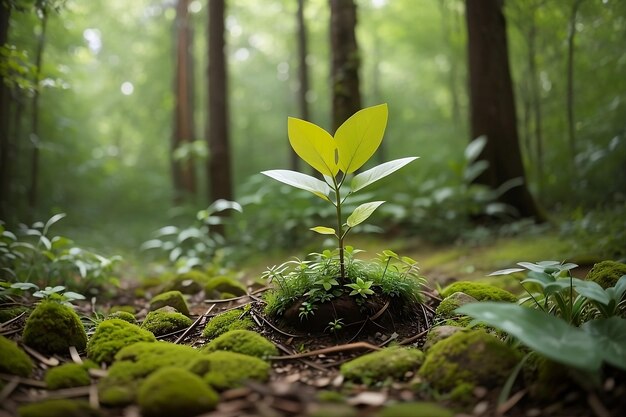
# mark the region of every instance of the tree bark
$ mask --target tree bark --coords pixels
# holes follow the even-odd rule
[[[7,216],[9,207],[9,178],[10,174],[9,163],[10,162],[9,155],[10,148],[9,121],[10,116],[9,111],[9,104],[10,100],[9,89],[4,78],[0,72],[0,219],[7,220]],[[11,9],[7,2],[0,1],[0,48],[7,44]]]
[[[500,201],[516,209],[520,217],[533,217],[538,220],[544,220],[526,184],[518,137],[514,96],[508,58],[506,27],[501,0],[466,0],[466,13],[468,36],[470,111],[471,133],[473,138],[483,135],[487,135],[487,143],[479,158],[489,162],[488,168],[476,179],[477,183],[496,189],[508,181],[519,178],[524,181],[522,185],[511,188],[500,196]]]
[[[229,137],[229,120],[227,96],[227,76],[225,52],[225,0],[209,0],[208,55],[209,59],[208,70],[208,124],[206,132],[206,137],[209,149],[208,170],[209,195],[211,200],[224,199],[233,200]]]
[[[171,162],[174,190],[174,203],[178,204],[196,196],[197,190],[193,154],[182,160],[176,160],[173,156],[173,152],[181,146],[190,144],[195,139],[194,128],[193,78],[191,53],[192,41],[192,35],[189,20],[188,5],[190,0],[178,0],[176,7],[176,18],[175,22],[176,44],[175,105],[174,129],[171,144]]]
[[[534,121],[534,134],[536,158],[534,164],[537,170],[537,182],[539,185],[539,192],[542,193],[545,173],[544,172],[543,138],[542,134],[543,130],[542,123],[541,97],[536,58],[536,42],[537,28],[534,9],[530,11],[529,26],[527,37],[528,47],[527,51],[528,55],[528,67],[530,82],[530,91],[532,107],[532,113]]]
[[[579,8],[582,0],[575,0],[572,7],[567,42],[568,46],[567,69],[567,95],[566,102],[568,129],[568,135],[571,158],[575,163],[576,152],[577,152],[575,128],[574,105],[574,52],[575,46],[576,20]]]
[[[333,101],[332,106],[332,113],[333,132],[348,118],[357,111],[361,109],[361,100],[359,84],[359,75],[360,59],[355,31],[357,22],[356,6],[353,0],[330,0],[331,18],[331,29],[330,27],[332,57],[331,72]]]
[[[305,0],[298,0],[298,6],[296,15],[298,34],[298,78],[299,82],[298,97],[298,101],[300,116],[304,120],[309,120],[309,108],[307,100],[307,94],[309,91],[309,74],[307,62],[308,49],[307,30],[304,16]],[[292,170],[299,171],[300,159],[289,145],[290,153],[290,166]]]

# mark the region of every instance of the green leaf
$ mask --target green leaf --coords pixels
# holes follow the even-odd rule
[[[330,134],[315,124],[296,118],[290,117],[288,120],[288,135],[291,146],[300,158],[324,175],[335,176],[338,172],[339,168],[336,162],[336,142]]]
[[[492,276],[507,275],[513,273],[525,271],[525,269],[523,268],[510,268],[508,269],[507,269],[495,271],[489,274],[488,276]]]
[[[605,291],[600,285],[593,281],[582,281],[576,282],[575,289],[578,293],[591,300],[596,301],[606,306],[608,306],[611,301],[611,297],[608,291]],[[618,302],[621,300],[615,300]]]
[[[389,175],[415,160],[419,157],[408,157],[390,161],[376,166],[357,175],[352,179],[351,184],[352,193],[362,189],[371,184]]]
[[[560,318],[532,309],[509,303],[487,302],[467,304],[455,310],[459,314],[467,315],[475,319],[505,332],[515,337],[523,344],[554,361],[584,370],[594,372],[599,370],[602,362],[602,355],[594,340],[582,330],[569,324]]]
[[[51,217],[46,223],[43,229],[43,234],[47,234],[48,229],[55,223],[67,216],[66,215],[65,213],[60,213]]]
[[[363,109],[354,114],[341,125],[337,130],[335,134],[335,139],[338,151],[339,162],[339,166],[344,173],[348,174],[354,172],[369,160],[379,146],[382,141],[387,122],[388,114],[387,103]]]
[[[580,327],[587,332],[596,343],[603,354],[604,360],[612,365],[626,371],[626,319],[620,318],[616,316],[609,318],[594,320],[585,323]]]
[[[325,200],[330,201],[328,197],[331,190],[327,183],[311,176],[294,171],[286,170],[270,170],[261,172],[262,174],[281,182],[294,187],[308,191]]]
[[[481,135],[470,142],[465,149],[465,159],[470,162],[475,160],[480,154],[484,148],[487,143],[487,139],[486,135]]]
[[[335,235],[336,233],[334,229],[332,228],[321,226],[317,226],[309,229],[317,233],[325,235]]]
[[[371,216],[371,215],[379,206],[386,201],[376,201],[362,204],[356,208],[352,214],[348,217],[347,221],[347,225],[352,228],[361,223]]]

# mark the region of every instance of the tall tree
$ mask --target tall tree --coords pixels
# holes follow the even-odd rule
[[[225,0],[208,0],[208,14],[209,18],[208,33],[208,122],[206,133],[206,138],[209,150],[208,171],[209,196],[212,201],[219,199],[233,200],[229,137],[229,121],[227,91],[227,73],[225,51]]]
[[[359,84],[359,74],[360,60],[358,46],[355,31],[357,23],[357,13],[356,6],[353,0],[330,0],[331,22],[330,28],[332,59],[331,72],[333,98],[332,107],[332,114],[333,132],[348,118],[361,108],[361,98]]]
[[[9,89],[3,75],[5,71],[0,71],[0,219],[6,220],[8,206],[9,184],[9,157],[8,157],[10,145],[9,128],[9,104],[10,100],[9,93]],[[0,48],[4,48],[8,41],[9,26],[11,9],[9,3],[5,1],[0,1]]]
[[[567,63],[567,97],[566,101],[568,128],[568,135],[570,151],[572,160],[575,160],[577,150],[575,130],[574,107],[574,53],[575,45],[576,23],[577,16],[582,0],[574,0],[571,11],[567,41],[568,48]]]
[[[533,217],[539,220],[543,218],[526,184],[518,137],[515,106],[509,62],[505,19],[502,10],[503,0],[466,0],[466,15],[468,36],[469,79],[470,101],[470,118],[472,139],[485,134],[487,143],[482,152],[480,158],[488,162],[489,166],[475,181],[496,189],[508,182],[519,178],[523,180],[522,184],[508,189],[500,196],[500,201],[514,207],[521,217]]]
[[[298,53],[298,79],[299,83],[298,96],[298,101],[300,116],[303,120],[309,120],[309,108],[307,100],[307,94],[309,91],[309,74],[307,62],[308,48],[307,30],[304,16],[305,0],[298,0],[298,4],[296,16],[297,23]],[[298,170],[300,157],[289,147],[290,151],[290,166],[292,170]]]
[[[176,36],[175,53],[176,57],[175,86],[175,112],[174,129],[171,142],[171,165],[174,189],[174,203],[181,203],[187,198],[194,197],[197,193],[197,189],[193,153],[189,152],[182,153],[184,157],[180,158],[175,158],[175,151],[182,146],[189,146],[195,137],[194,130],[193,70],[192,51],[192,35],[188,10],[189,0],[178,0],[176,7],[175,32]]]

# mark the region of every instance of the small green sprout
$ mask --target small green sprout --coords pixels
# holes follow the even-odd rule
[[[373,285],[373,281],[369,280],[365,281],[361,278],[357,278],[356,282],[349,284],[345,284],[345,286],[351,288],[352,290],[349,295],[360,295],[364,298],[367,298],[367,295],[371,295],[375,292],[369,288]]]

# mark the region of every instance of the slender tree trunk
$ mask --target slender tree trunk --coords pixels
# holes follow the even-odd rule
[[[195,138],[194,129],[193,78],[191,55],[192,41],[189,20],[188,6],[189,0],[178,0],[176,8],[176,18],[175,22],[176,42],[175,109],[174,131],[172,136],[171,147],[172,154],[178,148],[183,145],[190,144]],[[193,154],[182,160],[175,160],[171,154],[171,161],[174,190],[174,201],[177,205],[186,199],[196,197],[197,189]]]
[[[568,46],[567,69],[567,95],[566,102],[568,129],[568,139],[572,161],[575,161],[577,149],[575,129],[574,104],[574,54],[575,46],[576,20],[579,8],[582,0],[575,0],[572,6],[567,42]]]
[[[10,100],[9,89],[4,78],[0,72],[0,220],[6,220],[9,207],[9,179],[10,175],[9,162],[10,141],[9,128],[9,104]],[[11,9],[7,2],[0,1],[0,47],[4,46],[8,40],[10,16]]]
[[[539,185],[539,192],[541,193],[543,189],[543,184],[545,175],[544,168],[544,160],[542,126],[541,94],[536,59],[536,41],[537,29],[534,10],[530,14],[528,34],[527,35],[528,48],[527,50],[528,56],[528,67],[530,82],[530,88],[532,113],[534,121],[534,133],[536,158],[535,159],[535,164],[537,171],[537,181]]]
[[[476,182],[496,189],[508,181],[520,178],[524,181],[521,185],[511,188],[500,196],[500,201],[516,209],[520,217],[533,217],[538,220],[543,219],[527,187],[519,144],[514,97],[508,59],[508,52],[505,22],[501,0],[466,0],[466,14],[468,34],[469,75],[471,138],[486,135],[488,140],[480,158],[489,161],[489,167],[477,178]]]
[[[300,117],[304,120],[309,120],[309,108],[307,100],[307,94],[309,91],[309,74],[307,62],[308,49],[307,30],[304,16],[305,0],[298,0],[298,6],[296,15],[298,32],[298,77],[299,82],[298,99]],[[297,171],[300,165],[299,158],[289,145],[288,147],[290,154],[290,165],[291,169]]]
[[[331,29],[330,27],[332,58],[331,72],[333,101],[332,105],[333,119],[333,133],[344,121],[361,108],[361,99],[359,85],[359,75],[360,59],[355,31],[357,22],[356,6],[353,0],[330,0],[331,18]]]
[[[209,0],[208,54],[209,58],[208,73],[208,124],[206,134],[209,149],[208,170],[209,195],[211,200],[224,199],[233,200],[229,138],[229,119],[227,97],[227,74],[225,52],[225,0]]]
[[[457,86],[457,74],[458,72],[456,62],[454,55],[454,46],[450,34],[449,13],[450,13],[446,5],[446,0],[440,0],[439,2],[442,19],[442,33],[444,42],[448,51],[448,53],[450,68],[448,72],[448,86],[451,97],[451,106],[452,120],[455,126],[460,126],[461,118],[459,94]]]
[[[39,129],[39,114],[40,112],[39,103],[41,92],[41,75],[46,37],[48,18],[48,11],[45,5],[40,8],[41,16],[41,32],[38,41],[36,55],[35,68],[34,91],[32,101],[31,138],[32,145],[31,164],[31,180],[28,195],[28,204],[31,216],[37,208],[38,201],[40,150],[41,141]]]

